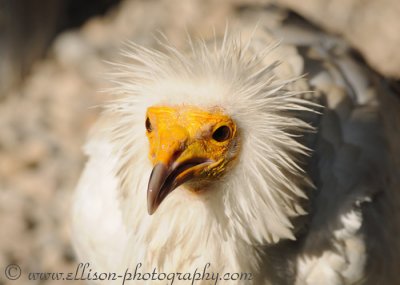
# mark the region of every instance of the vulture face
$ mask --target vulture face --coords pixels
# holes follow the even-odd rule
[[[154,167],[149,180],[147,197],[149,214],[153,214],[162,201],[177,187],[184,183],[190,191],[198,193],[200,189],[207,189],[206,185],[222,175],[237,155],[238,149],[238,140],[236,124],[229,116],[225,115],[221,109],[206,110],[193,106],[180,105],[176,106],[155,106],[148,108],[145,122],[146,132],[150,145],[149,158]]]
[[[280,65],[272,54],[274,45],[267,45],[260,50],[254,49],[252,45],[234,37],[227,36],[212,48],[202,42],[193,45],[187,53],[182,53],[166,42],[161,51],[148,49],[132,44],[126,52],[126,61],[133,64],[122,63],[117,65],[114,93],[118,96],[107,105],[107,111],[114,121],[108,132],[112,138],[112,148],[117,158],[114,170],[120,195],[124,196],[122,210],[131,224],[132,229],[151,225],[152,230],[145,229],[153,237],[165,228],[190,235],[197,231],[204,233],[218,232],[225,236],[240,235],[240,239],[259,244],[278,242],[282,238],[294,238],[292,218],[305,214],[303,207],[304,189],[311,185],[298,162],[308,154],[308,149],[295,139],[300,134],[314,130],[310,125],[293,115],[293,111],[309,111],[312,104],[298,96],[304,92],[294,87],[301,83],[299,78],[287,76],[285,65]],[[197,225],[192,223],[192,215],[203,219]]]

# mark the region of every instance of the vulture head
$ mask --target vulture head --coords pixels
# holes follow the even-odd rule
[[[300,97],[302,92],[295,88],[298,77],[282,78],[279,71],[280,65],[274,51],[275,44],[266,46],[261,49],[254,48],[256,39],[245,42],[233,36],[226,36],[220,43],[216,42],[210,45],[200,41],[191,45],[189,52],[183,53],[168,43],[163,44],[161,50],[148,49],[131,43],[124,53],[126,62],[118,64],[118,78],[113,93],[119,96],[108,105],[107,112],[114,118],[113,125],[109,130],[114,152],[117,157],[115,171],[118,180],[123,217],[128,230],[133,232],[134,240],[131,251],[150,263],[159,265],[174,264],[174,268],[205,255],[207,261],[217,260],[221,255],[235,263],[241,262],[247,247],[276,243],[282,239],[295,239],[294,218],[305,214],[302,204],[306,197],[304,190],[310,183],[301,165],[301,160],[309,151],[297,138],[303,133],[311,130],[311,126],[296,116],[296,112],[310,110],[310,103]],[[230,249],[228,258],[221,250]]]

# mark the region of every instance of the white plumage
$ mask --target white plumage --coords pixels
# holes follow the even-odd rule
[[[250,38],[245,31],[242,38],[226,35],[221,43],[193,43],[189,52],[183,53],[166,43],[162,45],[162,52],[130,44],[125,53],[126,63],[120,64],[114,92],[119,97],[108,104],[105,112],[94,129],[85,150],[89,158],[76,192],[73,216],[75,246],[82,261],[89,262],[99,272],[124,272],[128,267],[132,272],[138,263],[143,263],[142,272],[152,272],[155,267],[160,272],[193,272],[210,262],[209,272],[252,272],[253,281],[220,281],[220,284],[352,284],[382,280],[393,280],[391,275],[377,269],[369,255],[382,262],[376,243],[389,243],[390,233],[382,232],[368,241],[373,229],[385,230],[386,214],[381,208],[387,201],[384,176],[387,154],[377,115],[379,105],[368,74],[352,59],[343,43],[331,38],[323,38],[315,31],[295,30],[308,41],[276,44],[273,34],[259,28]],[[153,215],[147,213],[147,187],[153,166],[149,158],[149,145],[145,129],[146,110],[152,106],[194,106],[207,110],[218,107],[237,124],[238,140],[230,151],[239,153],[234,164],[221,176],[207,184],[200,194],[194,194],[183,184],[168,195]],[[387,256],[384,267],[389,270],[395,260]],[[279,31],[279,39],[292,29],[288,27]],[[132,284],[158,284],[154,281],[140,281]],[[375,274],[368,280],[368,269]],[[393,244],[394,253],[398,248]]]

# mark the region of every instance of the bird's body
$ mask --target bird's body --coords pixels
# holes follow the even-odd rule
[[[196,284],[397,284],[390,273],[399,249],[390,230],[396,223],[390,220],[391,209],[395,209],[397,196],[386,186],[387,148],[378,112],[377,89],[372,86],[370,73],[352,59],[346,46],[341,42],[314,32],[296,31],[300,40],[285,43],[286,33],[294,31],[290,28],[280,30],[277,36],[259,29],[250,42],[226,38],[221,45],[195,47],[186,55],[165,44],[165,53],[134,46],[128,57],[138,62],[125,65],[116,92],[122,96],[110,104],[95,128],[85,149],[89,159],[76,192],[73,221],[75,244],[81,260],[89,263],[97,272],[135,272],[183,273],[212,272],[230,281],[196,280]],[[173,177],[171,187],[163,186],[169,178],[159,182],[170,160],[183,166],[183,156],[190,156],[190,162]],[[165,284],[165,280],[136,281],[132,284]],[[226,134],[210,130],[221,124],[230,131]],[[173,284],[193,284],[176,276]],[[279,46],[271,47],[274,38],[285,39]],[[233,281],[226,273],[250,279]],[[167,188],[161,199],[157,186]],[[188,169],[203,167],[184,176]]]

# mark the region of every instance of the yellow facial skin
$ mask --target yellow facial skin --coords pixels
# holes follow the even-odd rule
[[[164,198],[175,188],[184,182],[205,180],[222,175],[228,165],[235,157],[238,150],[237,128],[233,120],[220,109],[205,110],[192,106],[181,105],[179,106],[156,106],[148,108],[146,120],[146,133],[150,146],[149,157],[154,167],[149,183],[148,193],[149,213],[153,213]]]

